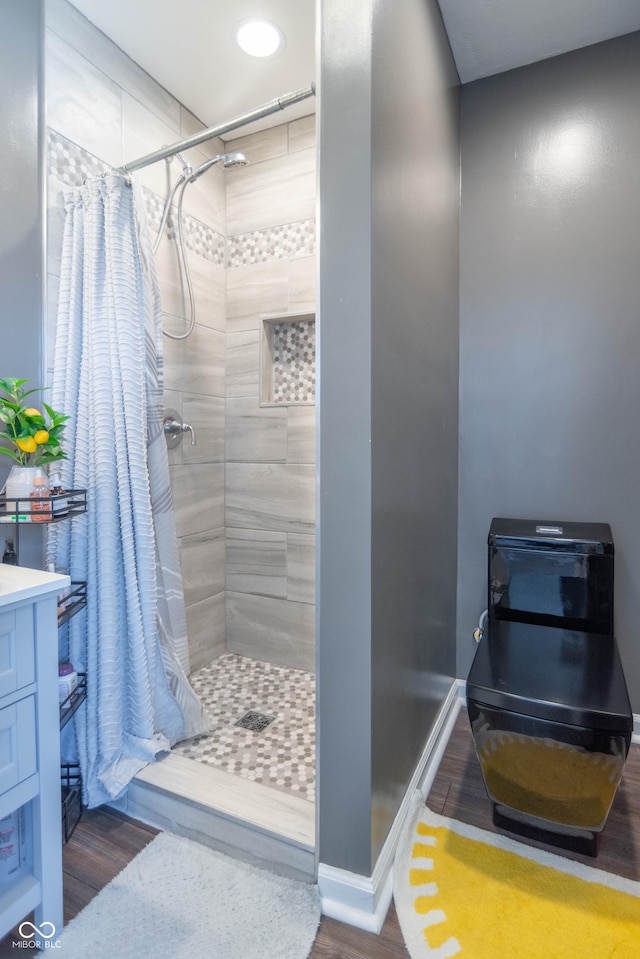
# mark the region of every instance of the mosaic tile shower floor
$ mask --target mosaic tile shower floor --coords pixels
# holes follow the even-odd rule
[[[205,667],[193,673],[189,679],[212,719],[212,732],[174,747],[174,753],[199,762],[212,765],[231,773],[292,794],[313,802],[315,798],[315,676],[310,673],[254,660],[235,654],[224,654]],[[263,731],[255,732],[233,725],[250,709],[276,718]]]

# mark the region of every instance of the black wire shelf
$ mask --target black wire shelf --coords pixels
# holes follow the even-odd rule
[[[87,491],[83,489],[77,489],[49,495],[35,499],[25,498],[8,497],[4,494],[0,495],[0,522],[21,525],[29,523],[55,523],[86,512],[86,499]]]
[[[87,489],[76,489],[48,495],[37,499],[12,497],[7,497],[5,493],[0,494],[0,531],[3,525],[12,527],[16,565],[20,564],[19,554],[20,550],[20,533],[21,529],[54,524],[85,513],[87,508]]]
[[[61,805],[63,842],[67,844],[82,814],[82,779],[80,766],[76,764],[62,763],[61,768],[61,779],[62,801]]]
[[[63,626],[82,609],[86,607],[87,601],[87,581],[72,581],[69,593],[58,598],[58,627]]]
[[[78,684],[71,694],[64,700],[60,703],[59,709],[60,713],[60,729],[63,729],[74,715],[82,704],[86,699],[86,673],[78,673]]]

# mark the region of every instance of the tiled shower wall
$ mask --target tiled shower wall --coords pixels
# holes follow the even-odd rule
[[[227,143],[228,148],[245,152],[251,164],[227,179],[227,206],[226,463],[225,502],[226,530],[226,621],[227,647],[230,651],[284,665],[314,671],[314,642],[315,406],[295,405],[259,406],[261,314],[305,313],[315,311],[315,117],[308,117]]]
[[[248,625],[267,599],[265,626],[257,623],[250,656],[312,668],[312,580],[309,573],[309,538],[314,524],[307,502],[313,483],[307,469],[313,464],[313,411],[295,407],[254,419],[244,407],[250,433],[243,452],[237,457],[238,434],[230,427],[232,439],[227,487],[237,464],[289,466],[288,485],[280,486],[278,473],[266,477],[265,492],[258,499],[281,503],[284,490],[286,520],[274,531],[264,517],[249,519],[254,511],[241,506],[241,520],[232,524],[256,542],[262,534],[280,534],[285,544],[279,576],[286,584],[270,585],[266,591],[232,575],[233,568],[247,570],[248,550],[240,550],[244,559],[229,570],[229,583],[225,584],[225,396],[232,423],[238,421],[239,408],[233,404],[253,397],[258,361],[253,369],[257,345],[257,313],[270,311],[295,311],[312,303],[314,210],[310,199],[316,193],[312,170],[312,127],[305,119],[238,141],[239,147],[246,143],[253,167],[227,174],[215,167],[185,191],[185,240],[196,298],[196,325],[193,334],[183,342],[165,338],[165,403],[196,429],[197,445],[191,446],[187,437],[169,456],[185,589],[192,670],[225,651],[225,587],[230,588],[228,622],[238,645],[248,640]],[[45,333],[49,380],[52,367],[63,220],[61,190],[200,130],[202,124],[64,0],[46,0],[46,93],[49,126],[48,273],[49,273],[49,321]],[[168,237],[162,240],[157,257],[166,328],[181,333],[188,315],[186,292],[177,269],[175,245]],[[142,183],[152,234],[156,233],[165,196],[179,173],[179,161],[159,163],[136,174]],[[264,428],[266,437],[274,438],[268,422],[284,417],[287,422],[285,447],[269,454],[269,439],[255,447],[254,438]],[[193,166],[222,151],[222,142],[210,141],[187,154]],[[252,481],[241,477],[240,498],[246,497],[247,483],[255,500],[256,473]],[[229,334],[226,334],[225,273],[229,275]],[[232,233],[227,250],[229,269],[225,271],[225,232]],[[243,292],[236,281],[244,273],[249,287]],[[229,186],[229,223],[227,228],[225,186]],[[225,385],[225,356],[229,365],[229,393]],[[254,569],[250,574],[260,582],[269,578]],[[274,629],[279,630],[283,639],[274,647]],[[265,560],[272,561],[273,551],[266,549]]]

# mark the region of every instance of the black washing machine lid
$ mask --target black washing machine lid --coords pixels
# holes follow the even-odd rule
[[[575,552],[581,554],[593,554],[614,555],[614,546],[610,526],[604,523],[560,522],[503,518],[497,517],[492,520],[488,538],[489,547],[498,547],[548,551]]]
[[[487,627],[477,650],[467,681],[467,698],[486,705],[554,722],[626,733],[633,731],[633,717],[615,637],[516,622],[492,621]]]

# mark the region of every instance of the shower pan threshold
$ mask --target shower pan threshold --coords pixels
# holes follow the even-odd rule
[[[311,802],[210,766],[171,753],[139,772],[130,785],[126,797],[112,805],[128,815],[161,829],[168,830],[264,868],[309,882],[315,881],[315,806]]]

